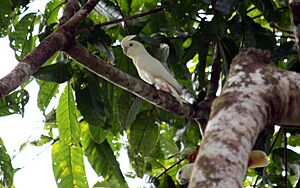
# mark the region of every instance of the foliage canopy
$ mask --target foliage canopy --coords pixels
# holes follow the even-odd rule
[[[59,187],[88,187],[82,156],[86,156],[96,173],[104,178],[104,182],[98,182],[97,186],[126,187],[125,177],[142,177],[149,173],[147,181],[161,187],[180,187],[175,180],[176,171],[186,162],[178,163],[189,154],[201,142],[201,135],[197,124],[156,107],[144,101],[127,91],[121,89],[90,72],[62,52],[56,52],[29,81],[23,84],[21,89],[0,100],[0,115],[4,116],[16,113],[26,115],[24,108],[31,95],[26,90],[26,85],[33,80],[39,84],[38,107],[45,116],[45,129],[49,132],[34,143],[39,146],[53,141],[52,154],[53,171]],[[293,39],[290,34],[271,27],[270,22],[288,29],[291,25],[288,0],[246,0],[242,1],[228,0],[223,1],[215,0],[151,0],[101,0],[95,10],[81,24],[77,31],[76,39],[92,52],[121,70],[138,78],[135,68],[129,59],[123,55],[119,42],[126,34],[138,34],[138,40],[143,42],[150,53],[160,59],[164,59],[168,67],[177,80],[196,94],[199,101],[203,100],[210,81],[213,61],[217,58],[222,62],[221,80],[225,82],[231,61],[241,48],[254,48],[270,50],[273,54],[273,61],[278,67],[299,72],[298,58]],[[57,28],[60,12],[66,3],[58,0],[49,0],[43,12],[26,12],[31,0],[2,0],[0,11],[0,37],[9,37],[11,47],[15,52],[15,57],[20,61],[41,41]],[[270,153],[270,165],[265,169],[249,170],[245,182],[245,186],[256,184],[261,187],[283,186],[284,152],[283,132],[268,128],[260,135],[255,147]],[[288,143],[292,149],[287,150],[288,156],[288,182],[291,188],[300,186],[300,156],[293,148],[299,146],[300,141],[295,130],[285,130],[289,132]],[[0,139],[1,170],[5,177],[1,181],[2,186],[12,187],[14,170],[2,141]],[[101,24],[116,19],[148,11],[158,7],[165,7],[164,11],[117,24],[101,27]],[[134,174],[122,174],[117,159],[120,149],[126,147]],[[59,97],[59,104],[54,110],[47,107],[54,97]],[[53,134],[55,129],[59,129],[59,135]],[[165,47],[163,44],[168,44],[168,54]],[[86,2],[81,0],[82,5]]]

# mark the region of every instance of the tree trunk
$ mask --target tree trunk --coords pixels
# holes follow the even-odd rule
[[[191,181],[189,187],[203,187],[207,188],[211,187],[230,188],[242,187],[246,171],[248,158],[256,139],[261,131],[268,125],[280,124],[281,125],[300,125],[299,107],[300,105],[300,75],[292,72],[277,69],[271,62],[271,54],[266,51],[252,49],[248,49],[241,52],[233,61],[227,82],[219,97],[213,102],[212,109],[201,146],[196,160],[196,164],[192,174]]]

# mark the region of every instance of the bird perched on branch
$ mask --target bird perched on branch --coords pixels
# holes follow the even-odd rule
[[[136,35],[129,35],[124,38],[121,42],[121,46],[125,55],[131,58],[136,68],[141,79],[147,83],[155,86],[157,90],[162,90],[166,92],[171,93],[181,104],[184,102],[183,97],[188,103],[193,104],[195,100],[190,93],[189,97],[187,97],[186,91],[177,81],[166,69],[161,63],[161,62],[149,54],[142,44],[138,41],[132,40]]]

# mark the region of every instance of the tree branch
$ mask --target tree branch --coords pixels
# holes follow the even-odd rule
[[[211,113],[197,158],[195,167],[192,176],[189,187],[193,188],[196,187],[228,187],[235,188],[242,187],[246,171],[248,158],[254,144],[260,132],[268,125],[278,124],[285,125],[300,125],[299,107],[300,103],[300,75],[293,72],[285,71],[277,69],[271,62],[271,54],[266,51],[252,49],[248,49],[240,53],[233,61],[227,82],[224,87],[220,96],[214,100]]]
[[[125,21],[132,20],[137,18],[146,16],[163,12],[166,9],[163,7],[158,7],[146,12],[130,16],[125,17],[118,19],[103,23],[90,27],[87,27],[81,30],[80,32],[85,32],[95,30],[97,28],[101,28],[106,26],[111,25]]]
[[[76,9],[79,4],[78,0],[69,0],[67,4],[65,6],[63,10],[63,14],[61,18],[59,20],[59,25],[61,25],[68,21],[74,14],[76,11]]]
[[[14,90],[19,86],[39,69],[45,62],[47,60],[56,52],[64,48],[67,48],[74,40],[75,36],[75,32],[72,32],[85,17],[92,9],[92,5],[96,5],[98,1],[94,0],[91,0],[86,3],[86,5],[68,21],[56,30],[45,39],[31,52],[27,56],[7,75],[0,80],[0,98],[7,95]],[[68,4],[71,2],[76,2],[74,1],[69,1]],[[67,4],[66,7],[70,7]]]
[[[289,6],[290,6],[292,20],[294,25],[294,33],[296,40],[296,44],[297,44],[299,60],[300,60],[300,0],[290,0]]]
[[[105,62],[97,56],[93,54],[80,44],[76,42],[76,45],[71,48],[66,50],[66,53],[81,64],[86,68],[99,76],[116,85],[140,97],[149,102],[169,111],[181,116],[184,116],[188,118],[201,118],[203,117],[201,113],[197,108],[187,104],[180,105],[180,103],[173,97],[169,94],[162,91],[157,90],[152,86],[123,72],[109,64]]]

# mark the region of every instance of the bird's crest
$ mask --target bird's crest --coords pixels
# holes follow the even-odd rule
[[[135,35],[129,35],[125,37],[121,40],[124,41],[129,41],[135,37],[137,36]]]

